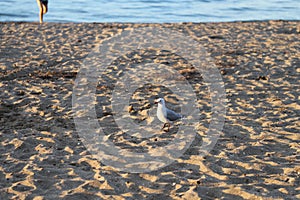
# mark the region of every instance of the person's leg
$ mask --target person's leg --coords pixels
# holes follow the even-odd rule
[[[46,14],[48,10],[48,1],[46,1],[42,3],[43,9],[43,14]]]
[[[39,19],[41,24],[43,21],[43,11],[44,13],[43,8],[43,3],[42,5],[41,0],[37,0],[37,3],[39,7]]]
[[[48,1],[37,0],[37,1],[39,8],[39,12],[40,10],[39,15],[40,23],[44,22],[43,21],[43,15],[47,13],[48,9]]]

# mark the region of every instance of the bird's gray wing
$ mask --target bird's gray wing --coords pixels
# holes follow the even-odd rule
[[[167,108],[166,107],[167,115],[167,119],[171,121],[174,121],[179,119],[182,118],[182,115],[175,112]]]

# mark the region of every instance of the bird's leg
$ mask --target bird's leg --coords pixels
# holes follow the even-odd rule
[[[167,127],[167,132],[169,132],[170,127],[170,123],[167,123],[168,127],[167,125],[168,129]]]
[[[163,127],[160,129],[162,130],[166,127],[167,123],[164,123]]]
[[[170,127],[170,123],[166,122],[168,123],[164,123],[164,124],[161,130],[163,130],[166,126],[167,128],[166,132],[169,132]]]

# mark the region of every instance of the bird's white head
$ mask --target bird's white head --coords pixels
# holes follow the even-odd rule
[[[165,105],[165,100],[163,98],[159,98],[155,100],[155,102],[156,104]]]

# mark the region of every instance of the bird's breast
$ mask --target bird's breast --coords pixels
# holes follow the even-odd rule
[[[164,108],[159,106],[157,110],[157,116],[159,120],[165,123],[169,122],[168,121],[166,117],[167,113],[166,114],[166,109],[164,109]]]

